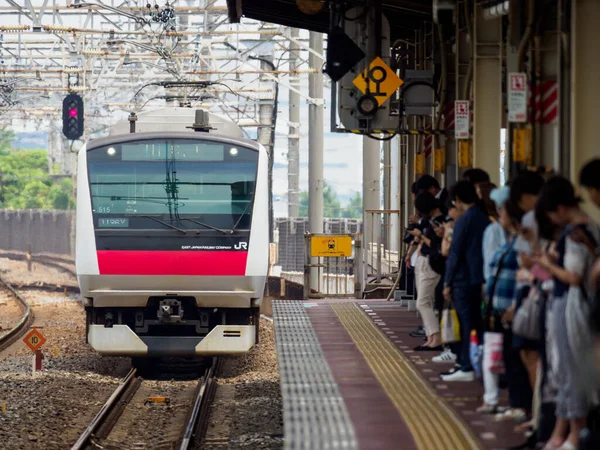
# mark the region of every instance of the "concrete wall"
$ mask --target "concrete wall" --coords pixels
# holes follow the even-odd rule
[[[73,212],[69,211],[27,210],[0,210],[0,250],[28,251],[30,244],[32,253],[49,253],[71,255],[70,241],[71,219]]]

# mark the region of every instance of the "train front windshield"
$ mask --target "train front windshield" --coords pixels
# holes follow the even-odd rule
[[[154,219],[182,228],[200,228],[197,222],[224,229],[250,229],[258,162],[258,151],[231,144],[206,140],[186,139],[153,139],[149,140],[133,141],[96,148],[87,152],[88,171],[95,225],[99,228],[152,228],[165,229],[164,225]]]

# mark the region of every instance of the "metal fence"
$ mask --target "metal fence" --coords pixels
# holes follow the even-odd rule
[[[275,222],[275,226],[278,231],[278,264],[284,272],[304,272],[305,256],[305,248],[304,235],[309,231],[308,218],[277,218]],[[324,233],[329,234],[355,234],[363,231],[362,220],[354,219],[324,219]]]
[[[33,253],[49,253],[71,255],[71,223],[73,212],[69,211],[41,210],[0,210],[0,249],[4,250],[25,251],[29,250]]]

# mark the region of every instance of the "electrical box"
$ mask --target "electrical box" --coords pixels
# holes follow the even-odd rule
[[[436,105],[435,98],[435,93],[431,86],[434,80],[434,75],[432,71],[424,70],[405,70],[404,82],[406,86],[413,84],[403,95],[404,103],[404,111],[406,115],[431,115],[433,107]],[[419,85],[418,83],[426,83],[430,85],[423,84]]]

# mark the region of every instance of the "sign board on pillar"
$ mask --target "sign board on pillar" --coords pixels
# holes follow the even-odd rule
[[[369,93],[376,98],[379,106],[392,96],[397,89],[404,83],[390,68],[381,58],[376,57],[371,63],[367,69],[354,78],[353,83],[363,94]]]
[[[458,156],[458,160],[459,168],[472,168],[472,151],[471,144],[472,144],[471,140],[459,141]]]
[[[425,173],[425,155],[422,153],[418,153],[416,154],[415,155],[415,164],[414,162],[415,175],[421,175]]]
[[[532,164],[532,131],[530,127],[513,130],[513,162],[528,164]]]
[[[35,329],[30,332],[27,335],[23,340],[28,347],[35,353],[46,341],[45,337],[37,330]]]
[[[311,238],[311,257],[347,257],[352,256],[352,236],[346,235],[313,235]]]
[[[528,98],[527,87],[527,77],[525,73],[509,73],[508,94],[508,118],[509,122],[518,123],[522,123],[527,122],[527,103]]]
[[[455,101],[455,139],[469,139],[470,123],[470,108],[469,101]]]
[[[445,151],[445,147],[440,147],[442,148],[436,148],[434,151],[434,169],[435,171],[444,172],[445,170],[446,162],[445,155],[446,157]]]

